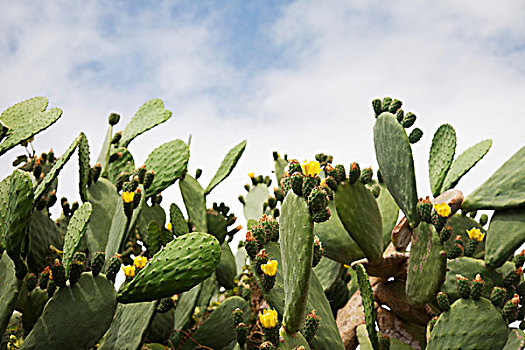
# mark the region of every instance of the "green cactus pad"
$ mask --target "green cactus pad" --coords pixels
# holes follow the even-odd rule
[[[91,203],[86,202],[75,211],[69,222],[64,241],[64,248],[63,261],[66,271],[66,276],[68,273],[70,264],[74,254],[78,249],[85,233],[92,214],[93,207]]]
[[[164,104],[161,99],[155,98],[157,99],[152,99],[144,103],[135,114],[131,120],[126,126],[122,133],[122,137],[119,144],[125,147],[137,136],[154,127],[168,120],[172,116],[172,112],[164,108]]]
[[[365,256],[357,244],[350,236],[343,225],[336,210],[336,205],[334,201],[330,201],[328,207],[331,213],[329,220],[322,223],[314,223],[314,234],[317,235],[322,243],[324,250],[324,255],[329,258],[344,264],[348,264]]]
[[[224,215],[214,210],[207,210],[207,233],[211,234],[217,238],[221,244],[225,239],[228,233],[228,223]]]
[[[58,176],[59,173],[67,162],[71,157],[79,144],[84,137],[85,137],[83,133],[79,133],[81,134],[72,142],[68,148],[62,155],[55,163],[51,169],[45,176],[44,178],[39,184],[35,190],[35,201],[38,202],[54,181]]]
[[[214,273],[200,284],[203,286],[201,287],[196,306],[203,310],[209,306],[211,298],[212,298],[216,290],[217,284],[217,279]]]
[[[21,255],[22,245],[26,237],[31,218],[31,213],[33,209],[34,200],[34,196],[32,183],[28,173],[20,170],[15,170],[10,177],[9,192],[9,198],[4,231],[6,250],[8,254],[15,263],[15,267]]]
[[[443,192],[449,189],[454,188],[463,176],[481,160],[490,149],[493,141],[489,139],[488,140],[484,140],[466,150],[454,160],[443,182],[441,190]]]
[[[25,340],[21,349],[89,349],[96,344],[111,324],[117,304],[113,284],[101,275],[94,277],[89,273],[83,273],[79,281],[72,287],[67,286],[59,289],[45,306],[42,315],[38,320],[31,332]]]
[[[407,218],[412,228],[416,227],[419,222],[419,218],[417,214],[416,208],[418,200],[414,167],[411,146],[405,131],[394,115],[387,113],[382,113],[377,119],[374,128],[374,141],[376,152],[376,156],[384,182],[394,199]]]
[[[169,243],[151,259],[148,263],[134,278],[130,283],[124,285],[119,291],[117,295],[119,302],[128,303],[153,300],[168,297],[188,290],[209,276],[216,268],[220,259],[220,245],[214,237],[205,233],[193,232],[186,235],[180,236]]]
[[[469,238],[467,232],[469,230],[473,228],[477,228],[481,230],[481,232],[486,233],[486,230],[476,221],[469,217],[463,216],[460,214],[455,214],[448,219],[447,224],[449,226],[452,228],[454,233],[452,237],[445,242],[445,250],[449,251],[451,247],[455,244],[454,239],[457,235],[461,235],[463,242],[468,242]],[[483,258],[485,247],[485,240],[478,243],[475,251],[472,257],[479,258]]]
[[[174,317],[173,332],[170,337],[170,340],[176,347],[184,337],[183,333],[179,331],[186,331],[190,323],[195,307],[197,304],[199,295],[202,287],[202,283],[195,286],[188,291],[181,294],[178,299],[177,306],[174,312]]]
[[[27,260],[30,271],[39,272],[46,266],[50,265],[53,260],[54,254],[50,248],[50,244],[62,251],[63,247],[64,239],[55,222],[46,215],[40,211],[35,211],[32,215],[28,233],[31,241],[31,248]]]
[[[306,307],[303,316],[305,317],[310,311],[315,309],[321,320],[320,326],[311,346],[318,350],[343,350],[344,346],[342,341],[329,303],[324,293],[323,288],[314,272],[311,274]],[[278,261],[278,266],[275,286],[268,292],[264,291],[264,297],[273,308],[277,311],[279,315],[284,315],[285,295],[283,282],[284,278],[281,259],[281,252],[279,248],[279,244],[274,242],[270,242],[265,245],[266,252],[269,256]],[[255,274],[258,284],[261,285],[260,275]]]
[[[63,112],[60,108],[55,108],[45,111],[48,105],[48,101],[46,97],[36,97],[18,103],[10,107],[0,115],[0,121],[9,128],[7,136],[0,145],[0,155],[19,144],[29,139],[41,131],[46,129],[58,120]]]
[[[192,338],[199,344],[210,347],[214,349],[222,349],[236,339],[235,328],[233,324],[233,320],[231,316],[234,309],[239,308],[243,310],[243,318],[245,323],[248,323],[251,314],[249,305],[243,298],[236,296],[234,296],[227,299],[219,305],[192,335]],[[194,349],[196,343],[189,339],[185,343],[181,350],[189,350]]]
[[[357,279],[357,281],[361,295],[365,316],[366,328],[368,333],[368,337],[374,349],[379,349],[379,342],[377,334],[375,327],[377,316],[375,308],[372,288],[370,284],[368,275],[363,265],[358,264],[353,268],[355,268]]]
[[[81,199],[85,203],[88,199],[88,195],[87,190],[90,173],[90,157],[89,144],[86,136],[84,134],[79,143],[78,150],[79,172],[79,191]]]
[[[167,312],[161,313],[157,312],[149,328],[147,333],[146,338],[148,342],[163,343],[168,340],[171,334],[173,329],[174,315],[174,310],[172,309]]]
[[[379,197],[376,199],[381,215],[382,220],[383,242],[383,247],[385,250],[391,240],[392,231],[396,225],[399,215],[399,208],[397,204],[384,183],[379,184],[381,189]],[[373,186],[376,182],[375,180],[370,183],[370,186]]]
[[[284,170],[288,164],[288,161],[280,157],[275,160],[274,159],[275,174],[277,182],[277,184],[280,184],[281,180],[284,176]]]
[[[358,339],[359,345],[361,350],[374,350],[374,348],[368,334],[367,330],[366,325],[362,324],[356,328],[357,341]]]
[[[283,321],[283,325],[287,332],[294,333],[300,329],[303,319],[308,294],[309,282],[312,268],[313,248],[314,239],[313,230],[313,222],[309,210],[308,205],[304,198],[298,196],[290,191],[283,202],[279,226],[279,234],[281,245],[281,255],[282,267],[284,278],[285,302]]]
[[[148,247],[152,244],[156,244],[163,245],[162,236],[162,228],[165,227],[166,219],[166,214],[161,206],[157,204],[150,206],[146,203],[144,203],[140,216],[138,218],[136,225],[141,235],[145,242]],[[158,238],[156,242],[152,242],[148,241],[147,234],[150,225],[153,220],[155,226],[158,230]]]
[[[88,247],[91,255],[98,251],[104,251],[108,240],[108,228],[111,227],[114,213],[120,202],[122,201],[114,185],[108,180],[104,178],[100,178],[97,182],[92,184],[88,189],[88,201],[93,205],[92,218],[89,223],[86,233]]]
[[[310,347],[307,341],[301,333],[297,333],[291,334],[288,333],[281,327],[279,334],[283,341],[279,343],[278,350],[295,350],[302,346],[304,347],[304,350],[310,350]]]
[[[234,147],[227,153],[220,166],[216,173],[210,182],[205,191],[205,196],[209,193],[221,182],[227,177],[228,177],[234,168],[241,157],[245,149],[246,145],[246,139]]]
[[[36,323],[38,319],[41,315],[46,304],[49,298],[47,292],[39,288],[36,288],[29,294],[25,300],[23,308],[22,321],[23,326],[24,330],[24,335],[27,336],[30,332]]]
[[[382,221],[381,216],[377,202],[373,195],[362,183],[348,184],[343,182],[339,186],[335,194],[335,202],[338,214],[341,221],[348,233],[359,246],[369,261],[373,263],[381,260],[383,251]]]
[[[7,213],[9,201],[10,175],[4,179],[0,183],[0,250],[3,250],[5,247],[5,235],[4,231],[7,220]]]
[[[9,321],[14,310],[21,290],[22,290],[23,280],[20,280],[15,277],[15,267],[10,257],[5,253],[3,253],[0,260],[0,334],[4,334],[9,323]]]
[[[173,202],[170,206],[170,221],[172,225],[172,231],[175,236],[179,236],[185,234],[189,232],[188,225],[188,224],[183,214],[178,206],[174,203]]]
[[[429,156],[429,176],[431,188],[434,197],[438,196],[441,192],[442,185],[453,161],[456,147],[456,133],[453,127],[448,124],[443,124],[438,129],[434,135],[431,146]]]
[[[147,333],[148,329],[152,322],[157,308],[157,301],[145,302],[130,304],[118,304],[113,320],[103,339],[99,348],[101,350],[136,350],[140,349]]]
[[[336,284],[338,280],[341,276],[343,270],[343,266],[341,263],[331,259],[327,257],[323,257],[317,266],[313,270],[318,278],[325,292],[331,288]]]
[[[495,212],[491,220],[486,238],[485,255],[485,262],[488,267],[495,268],[503,265],[525,241],[525,206],[520,208],[510,209]]]
[[[507,324],[496,307],[494,307],[490,301],[484,298],[478,300],[466,299],[460,299],[455,302],[448,311],[442,313],[431,333],[426,350],[459,349],[465,350],[474,349],[498,350],[503,348],[507,340],[509,331]]]
[[[122,172],[126,172],[131,174],[135,168],[135,164],[134,159],[132,155],[128,149],[120,147],[121,148],[112,148],[112,153],[118,153],[118,152],[122,153],[122,156],[108,165],[108,178],[112,183],[116,184],[117,180],[119,176]]]
[[[462,208],[468,211],[472,211],[480,209],[489,209],[500,210],[519,206],[525,204],[525,173],[523,170],[523,165],[525,161],[525,146],[519,150],[492,175],[487,181],[480,186],[464,200]]]
[[[447,260],[445,255],[440,254],[444,251],[444,247],[439,238],[432,224],[421,222],[419,226],[413,230],[412,241],[412,247],[410,253],[406,286],[406,296],[409,303],[414,306],[422,306],[429,302],[434,300],[435,296],[440,289],[445,280]]]
[[[195,227],[195,231],[203,232],[207,232],[208,230],[206,218],[206,202],[203,189],[202,188],[198,181],[189,175],[186,175],[179,183],[179,185],[189,218]]]
[[[236,285],[234,280],[236,276],[237,267],[236,266],[235,258],[233,254],[227,241],[224,241],[221,246],[221,254],[220,261],[217,267],[216,272],[217,280],[220,285],[227,289],[233,289]]]
[[[502,267],[494,270],[486,268],[483,260],[467,257],[460,257],[460,258],[448,260],[447,269],[446,280],[441,289],[444,292],[448,295],[450,302],[452,302],[459,298],[456,286],[456,274],[460,274],[468,279],[473,280],[477,274],[480,274],[482,279],[485,281],[485,287],[482,296],[488,298],[494,285],[502,286],[503,282],[503,276],[516,269],[514,263],[510,262],[505,263]]]
[[[269,196],[269,193],[267,185],[263,183],[260,183],[255,186],[251,187],[245,198],[245,204],[243,208],[244,215],[247,220],[253,219],[254,220],[258,220],[263,214],[263,206]]]
[[[125,236],[130,225],[130,222],[124,213],[123,205],[122,200],[119,200],[115,209],[109,230],[105,252],[106,261],[109,261],[115,254],[119,252],[122,242]]]
[[[511,328],[509,334],[507,341],[503,350],[520,350],[525,348],[525,334],[522,330],[514,328]]]
[[[113,135],[113,126],[109,125],[104,139],[103,144],[96,162],[101,164],[102,169],[101,173],[101,177],[108,177],[107,172],[109,164],[108,164],[110,152],[112,147],[111,143]]]
[[[171,185],[182,176],[187,167],[189,156],[189,147],[181,140],[174,140],[165,143],[155,149],[149,154],[145,164],[147,169],[155,171],[155,177],[151,186],[147,189],[146,194],[148,196],[156,195]]]

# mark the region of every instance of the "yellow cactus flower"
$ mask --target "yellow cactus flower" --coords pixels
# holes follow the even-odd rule
[[[301,165],[302,170],[304,175],[307,176],[312,177],[316,177],[321,171],[321,169],[318,161],[312,161],[308,162],[306,159]]]
[[[259,312],[259,318],[261,325],[265,328],[269,329],[274,328],[277,324],[277,313],[275,310],[271,309],[266,309],[262,311],[264,312]]]
[[[169,223],[166,225],[167,230],[172,231],[173,228],[171,222],[167,222]]]
[[[344,264],[344,268],[348,269],[349,267],[350,269],[350,265],[346,264]]]
[[[122,198],[124,203],[129,203],[133,202],[134,194],[133,192],[123,192],[122,194]]]
[[[434,205],[434,208],[437,214],[442,217],[447,217],[450,215],[451,211],[451,210],[450,206],[446,203],[438,203]]]
[[[135,266],[133,265],[129,265],[131,266],[123,266],[122,268],[126,277],[134,277],[135,273]]]
[[[147,262],[147,258],[143,256],[138,256],[134,258],[134,266],[139,269],[143,268],[146,264]]]
[[[261,265],[261,269],[265,275],[269,276],[271,277],[276,275],[277,269],[278,261],[274,260],[270,260],[265,264]]]
[[[473,228],[467,231],[469,238],[475,240],[479,242],[483,241],[485,235],[480,229],[476,228]]]
[[[255,177],[254,176],[254,172],[252,172],[247,175],[251,178]]]

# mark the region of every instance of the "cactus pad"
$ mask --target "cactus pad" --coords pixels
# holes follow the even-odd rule
[[[35,211],[32,215],[28,233],[31,241],[31,248],[27,259],[29,270],[37,272],[42,270],[45,266],[50,264],[54,254],[50,248],[50,244],[62,251],[64,239],[56,223],[45,214],[39,211]]]
[[[6,253],[3,253],[0,260],[0,333],[4,334],[5,331],[15,307],[23,284],[23,280],[17,279],[15,276],[15,268],[13,262]]]
[[[181,140],[174,140],[165,143],[155,149],[149,154],[145,164],[147,169],[155,171],[155,178],[152,184],[146,191],[146,196],[150,196],[158,194],[172,184],[184,174],[182,173],[186,170],[189,157],[189,147]]]
[[[152,302],[146,302],[130,304],[118,304],[112,323],[101,342],[100,350],[117,350],[140,349],[149,327],[153,320],[158,302]]]
[[[356,260],[364,257],[364,254],[354,240],[350,236],[343,225],[336,210],[336,206],[334,201],[330,201],[328,207],[331,213],[330,219],[322,223],[314,223],[314,234],[318,236],[323,246],[325,256],[341,263],[348,264]]]
[[[118,293],[118,300],[122,303],[128,303],[153,300],[168,297],[189,290],[214,272],[220,260],[220,245],[214,237],[205,233],[193,232],[186,235],[180,236],[169,243],[151,259],[145,267],[136,275],[132,281],[122,287]]]
[[[92,218],[89,223],[86,233],[88,247],[90,252],[104,251],[108,240],[108,229],[111,225],[113,219],[113,215],[120,202],[122,201],[114,185],[108,180],[104,178],[100,178],[97,182],[92,184],[88,189],[88,201],[93,205]]]
[[[503,348],[507,340],[509,334],[507,323],[503,318],[497,308],[493,306],[491,302],[484,298],[478,300],[466,299],[460,299],[455,302],[448,311],[441,314],[430,335],[427,348],[429,350],[440,349],[460,349],[464,350],[475,349],[498,350]]]
[[[119,147],[121,148],[112,148],[112,154],[116,154],[120,153],[122,156],[118,157],[108,165],[108,179],[116,185],[117,180],[122,172],[132,173],[135,167],[134,158],[127,148]]]
[[[523,170],[523,165],[525,161],[525,145],[520,149],[496,171],[492,176],[465,199],[462,206],[465,210],[470,211],[481,209],[493,209],[497,210],[511,208],[525,204],[525,173]]]
[[[490,149],[492,144],[492,140],[488,139],[489,140],[484,140],[466,150],[454,160],[443,182],[441,190],[443,192],[449,189],[454,188],[463,176],[481,160]]]
[[[192,335],[192,338],[199,344],[215,349],[222,349],[227,348],[227,345],[236,340],[235,328],[233,324],[232,313],[237,307],[243,310],[243,319],[246,324],[250,317],[250,306],[245,300],[237,296],[233,296],[223,301],[209,316]],[[182,348],[182,350],[189,350],[194,349],[196,343],[190,339],[188,339]]]
[[[6,137],[0,145],[0,155],[19,144],[29,139],[41,131],[46,129],[58,120],[62,114],[62,110],[58,108],[54,108],[46,111],[48,104],[47,98],[43,97],[36,97],[18,103],[10,107],[0,115],[0,122],[9,128]]]
[[[491,220],[486,238],[485,253],[485,262],[488,267],[495,268],[503,265],[525,241],[525,206],[520,208],[510,209],[495,212]]]
[[[263,206],[269,196],[269,193],[267,185],[263,183],[260,183],[250,189],[246,196],[245,203],[243,210],[246,221],[251,219],[258,220],[263,214]]]
[[[443,124],[438,129],[434,135],[429,156],[429,176],[432,193],[435,197],[441,193],[442,185],[452,163],[454,157],[456,146],[456,133],[453,127],[448,124]]]
[[[179,236],[188,233],[188,224],[183,214],[178,206],[174,203],[173,202],[170,206],[170,211],[169,209],[170,217],[170,221],[172,225],[172,231],[175,236]]]
[[[305,317],[310,311],[315,309],[321,321],[319,328],[313,341],[312,346],[317,350],[343,350],[344,346],[339,334],[330,305],[315,272],[311,274],[306,307],[304,314]],[[278,267],[276,277],[276,282],[273,288],[268,292],[264,291],[264,297],[273,309],[274,308],[280,316],[284,313],[284,306],[285,294],[283,284],[283,270]],[[265,245],[266,252],[269,256],[278,261],[278,266],[282,266],[281,255],[278,243],[270,242]],[[261,280],[259,275],[255,274],[258,284],[261,285]]]
[[[78,249],[85,233],[92,214],[93,207],[91,203],[86,202],[75,211],[70,220],[67,229],[64,241],[64,248],[63,263],[65,267],[67,276],[72,258],[75,253]]]
[[[84,203],[88,200],[87,189],[88,184],[90,175],[90,157],[89,144],[86,136],[82,133],[80,134],[84,136],[82,136],[78,147],[79,175],[79,191],[81,199]]]
[[[51,185],[53,181],[57,178],[59,173],[67,162],[71,157],[79,144],[84,137],[85,137],[83,133],[80,134],[70,145],[66,151],[62,155],[55,163],[51,169],[45,176],[44,178],[39,184],[35,190],[35,201],[38,202],[42,196],[48,189]]]
[[[409,262],[406,286],[406,296],[409,303],[414,306],[422,306],[429,302],[434,300],[436,294],[440,289],[445,280],[447,259],[443,254],[444,247],[432,224],[421,222],[419,226],[413,230],[412,241],[412,245]]]
[[[416,208],[418,200],[413,158],[410,143],[403,127],[400,125],[395,116],[389,113],[382,113],[377,119],[374,128],[374,141],[376,152],[376,157],[386,186],[400,208],[406,216],[412,228],[416,227],[419,222],[419,218],[417,214]]]
[[[194,312],[195,307],[197,304],[199,295],[202,288],[202,283],[195,286],[188,291],[181,294],[178,299],[177,306],[174,313],[174,323],[173,328],[174,330],[170,337],[170,341],[176,346],[179,344],[180,340],[184,338],[183,333],[178,331],[185,330],[189,326],[191,318]]]
[[[111,324],[117,304],[113,284],[101,275],[94,277],[89,273],[83,273],[79,281],[72,287],[67,286],[58,290],[46,305],[41,316],[24,342],[22,349],[89,349],[96,344]]]
[[[237,267],[236,266],[235,258],[233,254],[227,241],[224,241],[221,246],[221,255],[219,264],[217,267],[216,272],[217,280],[221,286],[227,289],[233,289],[236,285],[234,280],[236,276]]]
[[[196,179],[188,175],[186,175],[179,183],[179,185],[189,218],[195,227],[195,231],[204,232],[208,232],[206,213],[206,203],[203,189]]]
[[[246,139],[234,147],[227,153],[220,166],[216,173],[210,182],[205,191],[206,196],[210,192],[231,173],[234,168],[242,155],[245,149],[246,145]]]
[[[382,222],[381,216],[377,202],[372,193],[361,183],[348,184],[343,182],[339,186],[335,194],[335,202],[338,214],[341,221],[348,233],[358,245],[365,255],[367,259],[373,263],[382,259],[383,245]]]
[[[298,331],[301,327],[307,299],[310,278],[312,267],[314,237],[313,232],[313,222],[309,210],[307,202],[303,198],[296,195],[292,192],[289,192],[284,201],[282,207],[282,212],[280,217],[279,232],[281,247],[281,258],[284,275],[285,305],[283,319],[283,325],[287,332],[294,333]]]
[[[144,103],[135,114],[131,120],[126,126],[122,133],[122,137],[119,144],[125,147],[137,136],[154,127],[168,120],[172,116],[172,112],[164,108],[164,104],[162,100],[157,98],[158,99],[152,99]]]

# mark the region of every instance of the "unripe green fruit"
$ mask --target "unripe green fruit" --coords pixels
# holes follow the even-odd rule
[[[423,132],[421,129],[417,128],[416,128],[412,130],[412,131],[409,135],[409,142],[413,144],[417,143],[422,137],[423,136]]]
[[[316,212],[315,211],[312,215],[312,220],[317,223],[321,223],[327,221],[330,217],[331,214],[329,208],[324,208],[326,209]]]
[[[523,273],[520,268],[519,269],[508,272],[505,276],[503,282],[503,286],[507,288],[510,287],[515,287],[519,284],[521,277]]]
[[[113,126],[117,124],[118,123],[120,119],[120,115],[116,113],[111,113],[108,118],[108,120],[109,124]]]
[[[353,162],[350,167],[349,176],[349,182],[350,184],[354,184],[360,177],[361,173],[360,168],[358,163],[354,162]]]
[[[57,259],[56,258],[55,262],[51,268],[53,279],[53,280],[58,287],[65,287],[66,285],[66,280],[65,269],[62,263]]]
[[[478,274],[474,280],[472,281],[471,292],[472,299],[478,300],[482,295],[484,290],[485,282],[482,280],[480,275]]]
[[[233,310],[232,315],[233,323],[235,327],[239,324],[243,322],[243,313],[242,309],[238,308],[237,308]]]
[[[461,298],[469,298],[471,293],[470,281],[466,278],[460,275],[457,275],[457,283],[456,285],[458,293],[459,294]]]
[[[48,285],[50,275],[50,271],[49,268],[46,268],[40,275],[39,283],[39,287],[42,289],[46,289]]]
[[[157,312],[161,313],[165,313],[169,311],[175,307],[175,303],[173,299],[171,298],[162,298],[157,308]]]
[[[380,196],[381,191],[381,187],[377,184],[375,184],[370,187],[370,190],[376,199]]]
[[[337,182],[334,178],[329,176],[330,177],[325,178],[325,182],[328,187],[333,191],[336,191],[338,186]]]
[[[500,306],[504,303],[507,292],[505,288],[495,286],[492,291],[491,294],[490,299],[492,303],[496,306]]]
[[[152,184],[153,183],[155,174],[153,170],[149,170],[145,175],[144,180],[144,185],[143,185],[145,190],[147,190]]]
[[[339,164],[335,166],[335,175],[334,177],[339,183],[345,181],[346,177],[346,173],[345,168],[342,164]]]
[[[69,277],[70,285],[72,286],[76,284],[80,278],[81,275],[83,270],[83,263],[79,261],[72,261],[69,267]]]
[[[447,217],[443,217],[437,214],[438,213],[434,210],[433,209],[431,216],[431,221],[435,228],[438,233],[442,230],[446,223],[448,218]]]
[[[276,281],[276,277],[274,276],[269,276],[265,274],[262,274],[262,286],[264,291],[269,292],[274,286]]]
[[[515,304],[510,300],[505,303],[505,304],[502,310],[502,316],[507,319],[509,323],[514,321],[517,319],[518,311],[518,306]]]
[[[317,180],[318,178],[307,177],[303,177],[303,181],[302,194],[306,200],[314,188],[318,185]]]
[[[56,290],[57,287],[55,282],[53,281],[55,280],[50,280],[49,282],[46,290],[49,298],[51,298],[54,294]]]
[[[410,128],[415,123],[416,119],[416,115],[412,113],[408,112],[404,117],[401,123],[404,128]]]
[[[392,102],[392,98],[388,97],[384,97],[382,101],[382,111],[388,111]]]
[[[243,323],[239,323],[236,327],[235,329],[237,342],[241,348],[246,344],[248,332],[248,327],[247,325]]]
[[[110,259],[110,260],[106,270],[106,278],[112,282],[115,282],[115,278],[121,267],[122,263],[122,262],[120,258],[121,257],[115,256]]]
[[[96,276],[101,272],[105,262],[105,253],[103,252],[96,252],[92,260],[91,267],[93,276]]]
[[[396,114],[396,118],[399,123],[403,123],[402,122],[404,118],[404,111],[401,109],[399,109]]]
[[[487,214],[482,214],[479,220],[480,225],[484,226],[486,225],[488,221],[488,217]]]
[[[439,308],[443,311],[446,311],[450,309],[450,304],[449,299],[447,294],[442,292],[439,292],[436,297]]]
[[[35,289],[37,284],[37,280],[35,274],[33,273],[29,273],[26,278],[26,284],[28,292],[30,292]]]
[[[297,160],[294,159],[289,161],[288,170],[288,174],[293,174],[297,172],[301,174],[303,174],[301,165],[299,163]]]
[[[455,259],[462,255],[463,253],[463,248],[461,245],[457,244],[454,244],[450,246],[450,247],[446,252],[448,260],[449,259]]]
[[[322,247],[321,243],[317,238],[314,242],[314,246],[312,263],[312,267],[316,267],[320,261],[322,259],[324,250]]]
[[[441,242],[443,243],[447,241],[452,235],[454,232],[452,228],[452,227],[447,225],[441,230],[439,234]]]
[[[372,179],[373,175],[373,171],[371,167],[370,167],[362,170],[361,173],[359,180],[364,184],[368,184]]]
[[[397,99],[394,99],[390,104],[388,111],[389,112],[393,114],[394,114],[401,108],[402,104],[402,102]]]
[[[100,163],[97,163],[93,168],[93,181],[96,183],[98,180],[101,174],[102,168]]]
[[[304,176],[300,173],[296,172],[291,175],[290,180],[291,178],[291,187],[294,192],[297,196],[302,196],[303,194],[303,180]]]
[[[122,135],[122,134],[121,130],[120,132],[115,133],[112,138],[111,143],[111,144],[115,145],[119,143],[121,139]]]
[[[321,321],[319,317],[313,309],[306,317],[304,325],[304,331],[303,333],[308,343],[311,343],[315,336],[319,327]]]
[[[318,188],[314,188],[311,192],[307,199],[309,208],[311,212],[321,211],[322,210],[326,208],[327,208],[329,201],[327,196],[326,193]]]
[[[382,112],[382,103],[380,99],[374,99],[372,102],[372,106],[376,117],[380,115]]]

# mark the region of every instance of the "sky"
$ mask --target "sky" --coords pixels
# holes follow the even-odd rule
[[[142,104],[152,98],[161,98],[174,116],[167,122],[138,138],[129,145],[137,165],[143,164],[149,152],[163,143],[178,138],[185,140],[192,134],[189,172],[203,168],[201,182],[204,188],[213,176],[226,152],[242,140],[248,139],[246,151],[231,176],[208,196],[208,207],[213,201],[224,202],[242,219],[242,208],[237,198],[249,180],[247,173],[270,175],[273,168],[272,150],[302,160],[321,152],[333,155],[335,163],[349,164],[354,161],[377,168],[373,146],[373,118],[371,102],[374,98],[388,96],[403,100],[405,112],[412,111],[419,117],[415,124],[425,132],[422,140],[413,146],[419,195],[430,195],[428,176],[428,154],[433,134],[442,123],[449,123],[455,127],[458,139],[457,155],[483,139],[493,139],[493,146],[485,158],[456,186],[467,195],[482,183],[518,149],[525,144],[525,121],[522,102],[525,94],[525,4],[520,1],[491,2],[487,1],[395,1],[197,1],[52,1],[41,2],[0,0],[0,110],[33,96],[47,96],[50,106],[63,108],[62,119],[34,139],[34,146],[39,154],[53,148],[59,156],[82,130],[87,134],[93,159],[97,158],[104,136],[109,112],[118,112],[122,117],[117,129],[122,129]],[[61,173],[58,195],[68,197],[70,203],[78,199],[78,162],[73,158]],[[0,157],[0,179],[12,172],[11,162],[25,150],[20,146]],[[163,193],[165,209],[173,202],[183,206],[176,184]]]

